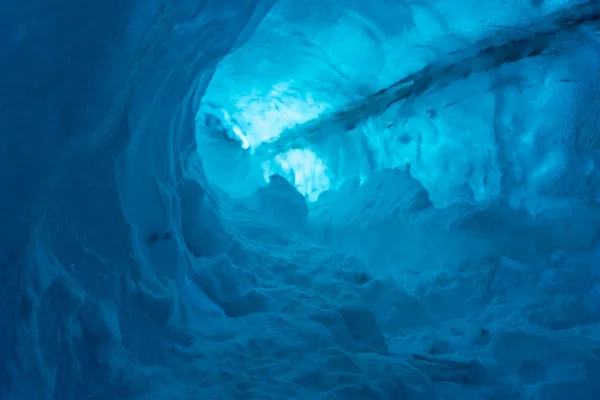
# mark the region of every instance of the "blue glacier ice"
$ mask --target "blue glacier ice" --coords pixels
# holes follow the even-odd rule
[[[337,0],[180,0],[35,0],[0,4],[0,267],[0,400],[598,400],[600,396],[600,3],[593,0]]]

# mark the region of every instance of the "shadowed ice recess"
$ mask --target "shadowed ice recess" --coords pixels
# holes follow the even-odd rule
[[[292,0],[93,0],[9,3],[0,6],[0,151],[2,187],[0,210],[0,400],[598,400],[600,391],[600,19],[600,3],[588,0],[408,0],[404,1]]]

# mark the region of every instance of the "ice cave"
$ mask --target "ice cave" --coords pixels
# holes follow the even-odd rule
[[[600,38],[599,0],[106,0],[4,1],[0,6],[0,152],[2,187],[0,198],[0,400],[600,400],[600,166]]]

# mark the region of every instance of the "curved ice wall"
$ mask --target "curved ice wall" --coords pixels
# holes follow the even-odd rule
[[[599,8],[594,1],[526,1],[306,2],[275,1],[92,1],[1,5],[2,68],[1,203],[0,399],[18,399],[597,399],[600,376],[598,234],[598,156]]]

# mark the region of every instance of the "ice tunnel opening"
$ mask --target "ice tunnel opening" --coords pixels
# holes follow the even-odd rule
[[[316,104],[308,94],[304,99],[295,98],[286,90],[285,85],[278,85],[264,98],[244,97],[236,103],[236,119],[225,109],[209,102],[200,105],[196,118],[196,132],[199,152],[204,163],[209,179],[221,171],[234,172],[229,179],[235,181],[235,185],[226,185],[228,180],[221,177],[213,177],[215,185],[225,188],[230,194],[244,196],[269,183],[272,175],[280,175],[287,179],[310,203],[316,201],[320,193],[331,188],[330,181],[325,161],[309,148],[295,148],[284,150],[269,157],[262,157],[257,152],[262,144],[274,141],[285,130],[317,118],[329,106],[325,104]],[[212,154],[218,154],[217,161]],[[246,185],[239,183],[246,180]],[[218,148],[218,153],[213,151]]]
[[[322,222],[322,240],[331,240],[331,226],[346,218],[359,226],[366,221],[392,219],[401,214],[402,226],[414,224],[406,221],[407,210],[438,209],[435,219],[449,219],[499,209],[504,213],[523,213],[523,225],[508,223],[512,229],[527,229],[536,224],[582,225],[586,211],[597,209],[598,176],[594,167],[598,162],[593,127],[579,120],[571,111],[585,108],[599,79],[596,66],[600,53],[593,29],[581,26],[571,36],[545,24],[536,11],[525,19],[529,30],[509,30],[499,27],[492,40],[487,30],[460,32],[465,36],[462,41],[453,41],[440,31],[425,29],[437,24],[429,13],[414,10],[419,34],[409,30],[399,35],[388,35],[385,23],[376,25],[352,11],[344,10],[329,25],[313,26],[304,21],[281,28],[277,10],[267,17],[245,45],[220,61],[196,114],[196,133],[199,153],[208,179],[234,197],[245,198],[269,184],[271,175],[281,175],[306,199],[312,220]],[[381,241],[393,236],[385,228],[360,256],[372,264],[383,262],[393,264],[395,259]],[[581,235],[560,235],[556,242],[570,247],[589,246],[594,234],[586,228]],[[561,22],[560,5],[547,4],[546,13]],[[420,266],[424,263],[406,255],[427,244],[421,243],[403,254]],[[521,248],[511,250],[514,257],[528,257]],[[383,207],[377,199],[379,195],[392,199]],[[339,231],[339,243],[348,240],[344,232]],[[368,210],[360,202],[378,204]],[[396,234],[416,236],[410,229]],[[529,118],[532,114],[549,116],[545,119]],[[488,231],[483,225],[474,230]],[[518,16],[512,23],[522,24]],[[596,118],[595,110],[587,117]]]
[[[317,22],[316,14],[298,19],[282,28],[279,21],[290,12],[285,5],[275,9],[263,21],[247,45],[224,58],[220,63],[199,108],[197,121],[198,147],[205,164],[208,176],[215,174],[214,183],[223,185],[222,175],[225,167],[233,171],[226,181],[245,182],[238,184],[223,184],[231,195],[249,195],[253,189],[267,184],[272,174],[284,175],[311,204],[324,191],[336,188],[345,179],[340,179],[329,168],[328,154],[306,142],[287,147],[279,151],[268,150],[269,155],[263,153],[268,144],[276,143],[282,133],[336,111],[349,102],[360,98],[378,89],[385,77],[379,74],[385,58],[381,42],[384,35],[382,28],[353,7],[327,6],[329,26]],[[214,140],[215,128],[206,124],[206,113],[224,114],[228,114],[220,125],[228,125],[228,133],[215,136],[235,138],[234,130],[240,131],[249,151],[245,154],[231,155],[235,161],[215,160],[211,146],[222,146]],[[366,13],[380,12],[374,7],[366,7]],[[253,58],[257,61],[247,65],[248,60]]]
[[[270,175],[281,174],[312,204],[323,191],[336,190],[349,180],[365,181],[372,172],[390,168],[407,171],[424,186],[436,206],[443,207],[458,203],[487,204],[501,201],[535,215],[558,209],[568,212],[572,198],[583,194],[593,183],[566,192],[566,181],[595,181],[594,169],[596,154],[589,147],[575,155],[572,146],[574,125],[568,112],[587,96],[573,80],[585,76],[590,85],[595,85],[594,64],[599,55],[593,38],[582,36],[580,44],[569,50],[557,50],[557,54],[517,55],[517,59],[472,70],[453,72],[433,83],[421,93],[409,94],[417,83],[413,74],[436,58],[425,52],[399,62],[391,56],[392,61],[376,56],[399,44],[400,38],[386,39],[381,31],[347,12],[346,19],[320,31],[312,42],[297,32],[289,33],[279,27],[275,33],[288,40],[287,54],[295,60],[293,66],[268,53],[261,53],[262,47],[273,49],[278,40],[266,36],[274,23],[267,19],[248,44],[220,62],[196,117],[198,146],[209,177],[232,194],[245,195],[268,183]],[[408,77],[412,78],[403,84],[409,95],[392,101],[383,110],[373,97]],[[449,66],[466,56],[469,63],[485,63],[489,60],[472,60],[475,44],[450,45],[459,56],[455,60],[442,60]],[[530,120],[527,116],[534,113],[553,115],[553,120]],[[349,51],[342,38],[353,38],[353,49]],[[260,60],[252,65],[244,64],[256,53]],[[547,52],[564,44],[559,37]],[[352,105],[362,103],[363,110],[352,110]],[[358,61],[361,52],[367,52],[366,60]],[[549,57],[554,59],[550,68],[545,65]],[[579,62],[584,52],[589,61]],[[559,127],[561,117],[569,121]]]

